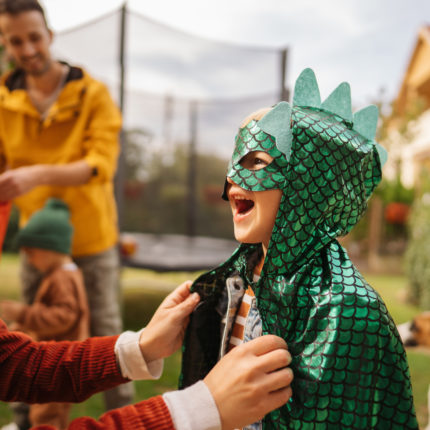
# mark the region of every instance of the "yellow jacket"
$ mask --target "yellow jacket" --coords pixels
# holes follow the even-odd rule
[[[8,168],[12,169],[35,164],[64,164],[85,159],[93,169],[94,174],[88,183],[80,186],[39,186],[14,200],[20,212],[20,224],[24,225],[33,212],[41,208],[49,197],[57,197],[62,199],[69,205],[74,232],[72,251],[73,256],[89,255],[104,251],[113,246],[118,240],[116,207],[113,194],[113,181],[119,150],[118,136],[121,125],[120,112],[112,100],[106,87],[79,68],[71,67],[64,86],[57,100],[51,107],[44,119],[31,102],[25,88],[23,72],[17,70],[2,77],[0,84],[0,169]]]

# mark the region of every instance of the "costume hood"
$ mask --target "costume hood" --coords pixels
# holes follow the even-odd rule
[[[381,161],[386,159],[385,150],[374,141],[379,109],[372,105],[352,115],[350,89],[347,83],[340,84],[326,101],[321,103],[315,76],[311,69],[305,69],[296,82],[292,108],[287,102],[281,102],[273,108],[259,121],[253,120],[239,130],[236,140],[236,146],[227,176],[244,189],[259,191],[279,188],[283,194],[269,247],[264,271],[267,276],[288,275],[296,270],[334,239],[349,232],[362,216],[367,206],[367,201],[375,187],[381,181]],[[270,165],[260,170],[248,170],[239,165],[244,156],[253,151],[266,151],[275,159]]]

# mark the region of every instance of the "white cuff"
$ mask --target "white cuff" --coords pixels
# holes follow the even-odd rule
[[[168,408],[176,430],[221,430],[221,422],[218,409],[210,391],[203,381],[199,381],[193,385],[183,390],[168,392],[162,396]]]
[[[140,336],[143,330],[143,329],[138,332],[126,331],[119,336],[115,344],[114,351],[123,377],[133,380],[148,379],[157,379],[162,375],[164,361],[161,359],[155,360],[149,363],[146,363],[141,352],[139,345]]]

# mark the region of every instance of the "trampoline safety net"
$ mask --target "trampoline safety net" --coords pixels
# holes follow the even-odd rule
[[[285,50],[240,46],[198,38],[153,21],[123,7],[96,20],[56,35],[53,47],[56,58],[84,67],[96,78],[107,84],[115,101],[123,108],[124,128],[121,141],[123,150],[117,181],[117,195],[122,230],[155,234],[171,234],[233,238],[230,209],[221,197],[228,160],[232,151],[235,134],[242,119],[253,110],[279,102],[284,93]]]

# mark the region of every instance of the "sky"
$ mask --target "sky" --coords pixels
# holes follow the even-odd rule
[[[327,0],[323,2],[319,0],[205,0],[128,0],[127,8],[151,19],[197,36],[240,45],[278,48],[288,47],[287,84],[292,86],[300,71],[311,66],[317,74],[323,100],[342,80],[351,84],[353,102],[362,104],[381,99],[392,100],[399,88],[415,44],[419,29],[422,25],[430,25],[430,0],[422,0]],[[59,32],[87,22],[118,8],[124,3],[120,0],[40,0],[46,10],[49,23],[54,31]]]

